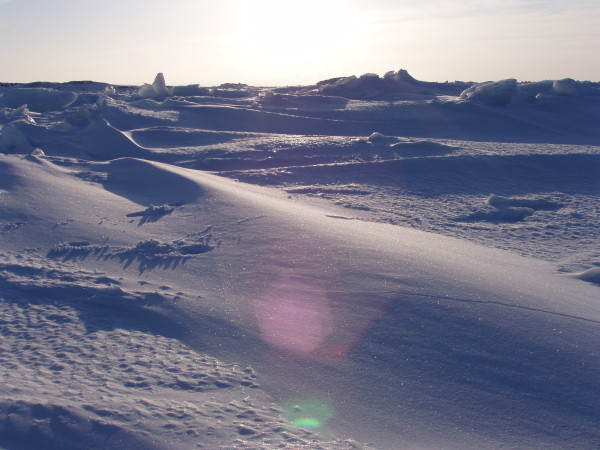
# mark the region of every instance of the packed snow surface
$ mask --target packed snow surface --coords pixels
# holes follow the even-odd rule
[[[129,87],[87,82],[0,85],[0,447],[5,448],[210,448],[599,448],[600,439],[600,84],[569,79],[522,82],[512,79],[478,83],[423,83],[402,70],[385,74],[342,77],[307,86],[269,88],[230,83],[215,87],[168,86],[162,73],[150,84]]]

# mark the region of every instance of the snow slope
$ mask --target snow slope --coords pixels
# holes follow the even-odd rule
[[[113,87],[97,83],[0,87],[0,298],[1,360],[0,445],[6,448],[466,448],[593,448],[600,445],[600,289],[598,285],[599,92],[597,83],[568,81],[529,83],[506,81],[477,86],[466,83],[424,83],[402,71],[381,77],[370,75],[329,80],[314,86],[271,89],[240,85],[167,87],[162,76],[144,87]]]

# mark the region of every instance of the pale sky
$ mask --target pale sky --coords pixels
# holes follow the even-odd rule
[[[600,81],[600,1],[594,0],[260,0],[0,0],[0,82],[16,82],[89,80],[120,84],[151,83],[158,72],[163,72],[168,85],[198,84],[208,86],[229,82],[239,82],[255,85],[289,85],[308,84],[332,77],[376,73],[381,75],[390,70],[407,69],[415,78],[427,81],[481,81],[514,78],[525,81],[571,77],[580,80]]]

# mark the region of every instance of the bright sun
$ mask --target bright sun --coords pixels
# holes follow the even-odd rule
[[[347,46],[350,37],[356,29],[357,15],[349,6],[349,2],[306,0],[302,2],[275,0],[245,2],[242,8],[245,45],[250,51],[265,58],[277,58],[282,63],[293,58],[299,62],[314,63],[332,53],[343,51]]]

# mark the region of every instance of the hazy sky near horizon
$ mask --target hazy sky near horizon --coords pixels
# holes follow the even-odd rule
[[[523,81],[571,77],[580,80],[600,81],[600,2],[595,0],[408,0],[161,0],[0,0],[0,82],[93,80],[117,84],[140,84],[153,81],[155,74],[162,71],[169,85],[199,84],[208,86],[229,82],[239,82],[256,85],[283,85],[306,84],[333,77],[373,72],[381,75],[390,70],[407,69],[415,78],[428,81],[484,81],[513,77]]]

